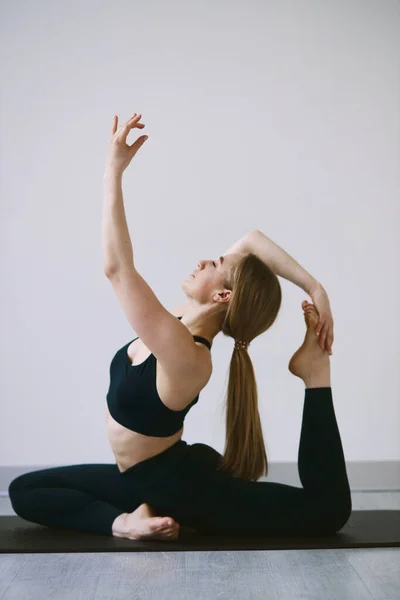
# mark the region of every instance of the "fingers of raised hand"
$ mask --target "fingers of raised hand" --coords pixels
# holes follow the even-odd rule
[[[332,347],[333,341],[334,339],[332,330],[329,330],[327,338],[327,350],[329,354],[332,354]]]
[[[145,124],[139,122],[142,116],[141,114],[134,113],[126,123],[118,129],[118,118],[117,114],[114,118],[112,133],[113,136],[112,139],[115,143],[125,143],[130,130],[134,128],[138,128],[143,129],[145,126]]]
[[[320,332],[318,338],[319,344],[321,348],[323,348],[326,334],[326,324],[324,324],[324,325],[320,330]]]
[[[332,354],[332,347],[334,339],[334,333],[333,328],[334,330],[334,324],[332,316],[329,320],[329,324],[326,342],[326,348],[329,354]]]
[[[319,314],[319,319],[315,327],[315,332],[317,336],[320,335],[321,330],[322,332],[323,327],[326,322],[326,319],[322,313],[320,316]]]
[[[325,323],[319,335],[319,344],[321,349],[325,349],[330,354],[332,354],[332,346],[334,337],[333,336],[333,329],[329,323]]]
[[[142,114],[134,113],[126,123],[125,126],[128,129],[135,128],[141,128],[145,127],[145,124],[139,123],[140,120],[142,116]]]

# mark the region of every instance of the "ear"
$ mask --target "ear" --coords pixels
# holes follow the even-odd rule
[[[217,301],[225,303],[229,301],[231,297],[232,291],[230,290],[225,290],[222,292],[216,293],[213,298],[216,302]]]

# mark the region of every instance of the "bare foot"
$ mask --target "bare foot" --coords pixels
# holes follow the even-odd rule
[[[148,539],[172,541],[178,539],[180,526],[172,517],[163,517],[155,516],[151,508],[148,504],[141,504],[134,512],[122,515],[117,518],[121,521],[115,529],[113,525],[113,536],[137,540],[142,539]]]
[[[304,341],[300,348],[295,352],[290,361],[288,367],[290,372],[294,375],[299,377],[305,381],[311,381],[313,378],[318,377],[326,372],[329,373],[330,365],[329,356],[326,350],[321,348],[318,342],[318,338],[315,333],[315,327],[318,321],[318,314],[314,305],[304,300],[301,305],[304,312],[304,318],[307,328]]]

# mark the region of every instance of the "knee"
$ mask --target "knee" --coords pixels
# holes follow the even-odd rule
[[[22,477],[24,476],[20,476],[12,480],[8,487],[8,494],[10,499],[12,500],[19,496],[24,488],[23,482],[22,481]]]
[[[24,510],[27,505],[27,498],[28,492],[25,480],[23,475],[21,475],[10,482],[8,489],[8,493],[14,512],[22,517],[25,510]]]

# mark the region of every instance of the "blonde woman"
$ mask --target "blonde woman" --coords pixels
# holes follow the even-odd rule
[[[141,114],[134,114],[120,129],[115,116],[104,179],[105,195],[103,222],[104,269],[130,324],[139,336],[115,352],[110,365],[110,380],[106,408],[109,440],[116,460],[115,464],[83,464],[52,468],[23,474],[10,482],[9,495],[15,512],[24,519],[43,525],[135,539],[178,540],[181,525],[206,534],[280,536],[310,536],[333,534],[342,528],[351,514],[351,497],[341,439],[334,411],[330,372],[333,337],[333,320],[326,290],[291,257],[258,230],[251,231],[216,260],[200,260],[195,270],[181,285],[188,301],[168,312],[136,269],[123,205],[122,174],[147,137],[142,135],[131,147],[126,144],[127,135],[132,128],[142,129]],[[250,342],[273,326],[279,312],[282,295],[278,275],[290,280],[309,294],[314,303],[302,302],[302,308],[306,329],[304,341],[288,363],[290,372],[304,381],[305,393],[298,459],[298,467],[302,487],[257,480],[269,471],[258,407],[257,385],[249,351]],[[184,419],[211,377],[213,367],[211,353],[213,339],[221,332],[233,340],[227,393],[225,450],[223,456],[206,444],[189,444],[182,439]]]

